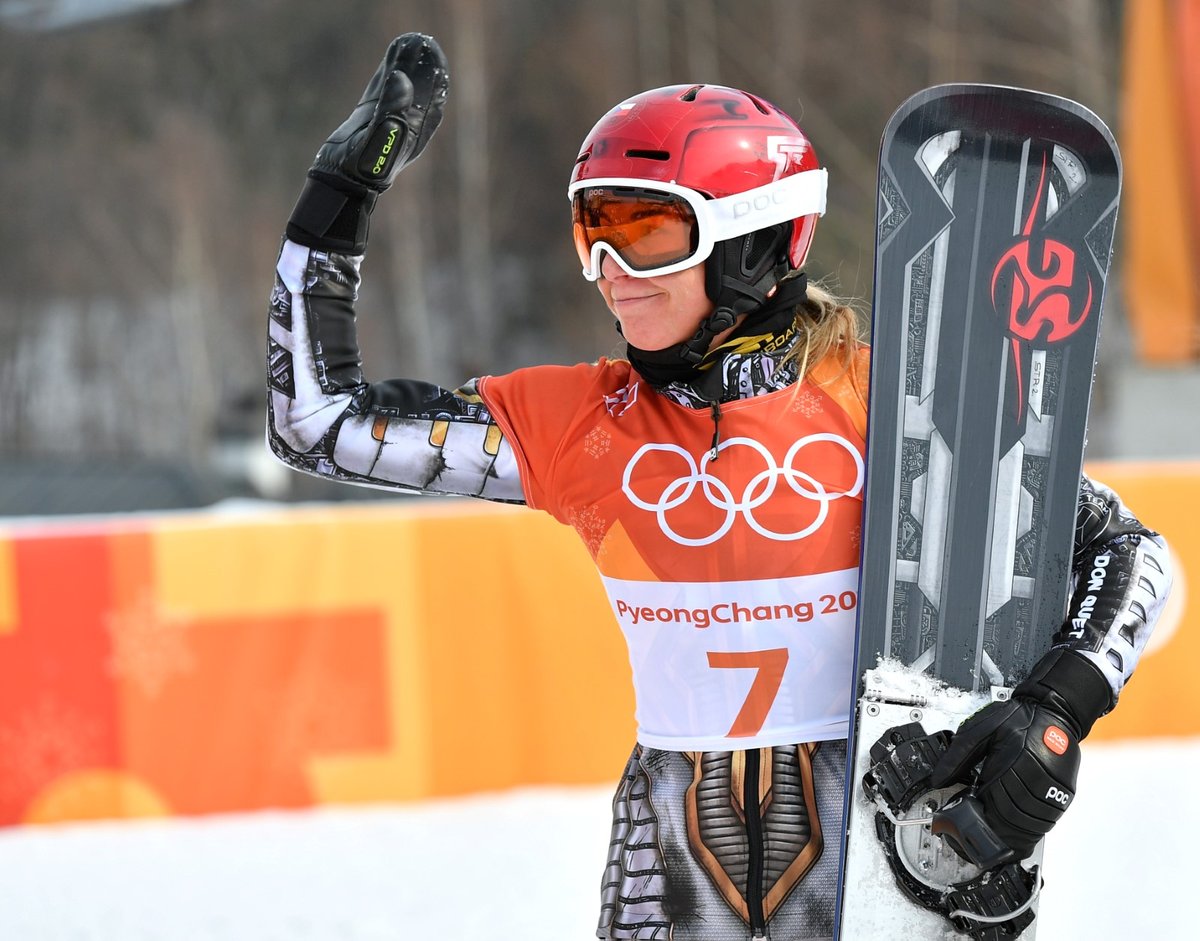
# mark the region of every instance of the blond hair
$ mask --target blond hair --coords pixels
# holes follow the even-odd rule
[[[832,356],[840,361],[842,374],[850,369],[863,342],[862,321],[852,302],[837,297],[819,283],[809,283],[805,300],[798,306],[796,324],[804,335],[803,340],[795,344],[787,357],[799,362],[799,377],[802,381],[819,363]]]

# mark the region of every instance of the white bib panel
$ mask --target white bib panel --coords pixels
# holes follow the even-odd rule
[[[848,734],[858,581],[857,568],[821,574],[751,581],[670,583],[602,578],[616,617],[628,641],[637,703],[638,741],[647,746],[680,751],[731,750],[845,738]]]

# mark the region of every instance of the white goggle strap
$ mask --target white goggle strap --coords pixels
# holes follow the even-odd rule
[[[739,236],[807,215],[823,215],[826,207],[827,171],[821,168],[795,174],[751,190],[714,200],[704,200],[702,210],[714,243]]]

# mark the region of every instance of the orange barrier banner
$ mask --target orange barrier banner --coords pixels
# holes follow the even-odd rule
[[[1118,491],[1134,513],[1166,538],[1173,554],[1174,589],[1138,668],[1121,697],[1118,708],[1095,724],[1090,740],[1108,740],[1136,737],[1200,736],[1200,704],[1195,695],[1195,667],[1200,661],[1200,611],[1192,595],[1200,578],[1200,462],[1157,463],[1096,463],[1087,467],[1089,474]]]
[[[634,738],[628,658],[590,558],[575,533],[539,513],[472,502],[428,500],[348,507],[62,523],[0,531],[0,824],[303,807],[328,802],[400,801],[540,784],[592,784],[616,780]],[[1177,590],[1152,645],[1116,712],[1096,725],[1094,738],[1200,734],[1200,711],[1193,703],[1191,673],[1200,658],[1200,633],[1188,602],[1189,577],[1200,570],[1200,464],[1109,465],[1091,469],[1171,541],[1176,556]]]
[[[345,510],[279,511],[244,517],[161,518],[13,531],[0,538],[0,823],[157,814],[193,814],[338,802],[402,800],[542,783],[592,783],[616,778],[634,735],[628,661],[591,562],[575,535],[540,514],[473,503],[431,502]]]
[[[1200,269],[1200,57],[1200,12],[1191,0],[1141,0],[1126,5],[1122,118],[1118,136],[1123,152],[1125,193],[1120,214],[1119,235],[1124,267],[1123,287],[1137,350],[1142,361],[1161,364],[1193,362],[1200,353],[1200,302],[1196,272]]]

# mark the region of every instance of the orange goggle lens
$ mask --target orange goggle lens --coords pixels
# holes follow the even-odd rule
[[[572,212],[574,243],[584,270],[590,270],[593,246],[602,242],[633,270],[643,272],[684,261],[696,252],[699,244],[699,225],[694,211],[685,199],[674,195],[648,190],[600,188],[588,188],[577,191],[572,200]]]

